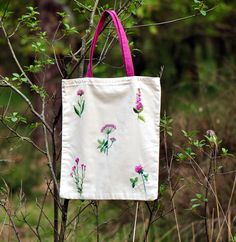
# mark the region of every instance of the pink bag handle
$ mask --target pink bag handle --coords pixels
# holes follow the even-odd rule
[[[96,44],[96,43],[101,32],[106,19],[108,15],[110,15],[115,26],[118,36],[122,53],[123,61],[124,63],[127,76],[134,76],[134,70],[133,63],[130,50],[128,43],[128,40],[123,27],[115,11],[113,10],[105,10],[102,15],[100,19],[95,32],[94,37],[91,44],[89,60],[88,67],[86,75],[86,77],[93,77],[92,64],[93,56]]]

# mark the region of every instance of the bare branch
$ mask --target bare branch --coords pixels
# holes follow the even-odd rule
[[[43,150],[32,140],[28,137],[21,136],[20,134],[6,123],[5,123],[1,117],[0,116],[0,120],[4,126],[8,129],[13,133],[17,136],[16,137],[20,138],[20,139],[29,143],[32,145],[39,151],[43,154],[46,155],[47,153]]]
[[[129,27],[125,27],[125,29],[130,29],[146,27],[155,26],[165,25],[170,24],[181,21],[189,19],[194,17],[201,16],[201,15],[202,14],[198,13],[196,14],[195,14],[179,18],[171,20],[163,21],[164,22],[151,23],[147,24],[135,25]],[[210,12],[214,10],[218,6],[215,6],[211,8],[206,11],[206,12]]]
[[[18,242],[20,242],[21,241],[19,235],[19,233],[17,229],[14,221],[11,214],[11,211],[7,208],[3,206],[3,207],[9,218],[14,231]]]
[[[59,191],[58,185],[54,169],[53,168],[53,163],[52,156],[50,154],[49,144],[48,139],[47,130],[45,126],[43,126],[44,136],[45,145],[46,149],[46,153],[48,161],[48,163],[50,170],[52,178],[53,181],[57,191],[58,193]],[[44,120],[45,114],[45,98],[43,98],[42,109],[42,114]]]
[[[37,233],[40,237],[39,230],[39,229],[41,221],[42,216],[45,203],[48,193],[49,189],[49,187],[47,187],[46,191],[43,198],[41,207],[40,208],[40,212],[37,223],[36,228]],[[50,180],[49,184],[49,186],[51,182]]]
[[[89,35],[93,26],[94,17],[99,1],[100,0],[96,0],[94,4],[90,18],[89,25],[88,29],[87,29],[85,34],[82,38],[81,56],[82,62],[81,60],[80,67],[80,71],[79,76],[81,77],[83,76],[84,68],[84,62],[86,51],[86,42]]]

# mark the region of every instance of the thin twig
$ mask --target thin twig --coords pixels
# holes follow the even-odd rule
[[[6,39],[10,50],[14,60],[15,60],[16,63],[21,72],[27,80],[30,85],[34,85],[33,84],[30,80],[28,76],[26,74],[18,60],[18,58],[17,58],[14,50],[8,35],[5,28],[3,23],[1,19],[0,21],[1,27],[3,31],[4,35]]]
[[[84,68],[84,62],[86,51],[86,42],[89,35],[92,29],[94,20],[94,17],[99,1],[100,0],[96,0],[93,7],[90,18],[89,22],[89,26],[88,29],[87,29],[85,34],[82,38],[81,56],[82,62],[81,60],[80,67],[80,71],[79,76],[81,77],[83,76]]]
[[[228,204],[227,210],[226,212],[226,216],[225,216],[223,221],[220,227],[220,228],[216,241],[218,241],[223,227],[226,220],[226,218],[228,215],[230,211],[230,205],[232,201],[234,195],[236,184],[236,175],[234,178],[233,186],[231,192],[230,198]],[[230,236],[230,232],[232,235],[231,231],[229,231],[229,238]],[[229,227],[228,225],[228,230],[230,230],[230,225]]]
[[[31,102],[21,91],[7,81],[8,80],[2,79],[3,83],[4,83],[18,94],[23,98],[30,108],[32,112],[44,125],[51,134],[52,132],[52,130],[48,123],[43,119],[41,115],[36,111]]]
[[[171,201],[173,210],[174,212],[174,216],[176,224],[176,226],[178,237],[178,241],[181,242],[181,236],[179,226],[177,213],[175,204],[174,193],[172,185],[172,181],[171,176],[172,166],[173,156],[172,156],[170,161],[169,162],[168,154],[167,137],[167,133],[165,129],[164,131],[164,144],[165,156],[168,175],[168,180],[170,192]]]
[[[137,223],[138,211],[139,206],[139,202],[137,200],[136,204],[135,217],[134,223],[133,234],[133,240],[131,241],[135,242],[136,227]]]
[[[46,151],[42,150],[35,142],[28,137],[21,136],[17,131],[12,128],[0,118],[1,123],[9,130],[16,135],[16,137],[20,138],[20,139],[29,143],[33,146],[40,152],[45,155],[47,154]]]
[[[18,242],[21,242],[19,235],[19,233],[16,227],[14,220],[13,221],[12,216],[10,210],[4,206],[2,206],[8,216],[14,231]]]
[[[40,236],[37,232],[28,221],[27,219],[27,215],[26,217],[21,211],[21,215],[23,219],[23,222],[28,225],[29,228],[37,238],[40,242],[42,241]]]
[[[49,188],[47,186],[47,188],[42,201],[42,206],[40,208],[40,212],[37,223],[36,228],[36,230],[39,236],[40,236],[39,231],[39,229],[41,221],[42,216],[45,203],[48,193]],[[51,181],[50,182],[51,184]]]
[[[181,21],[189,19],[194,17],[201,16],[203,16],[199,13],[195,14],[194,14],[187,16],[171,20],[169,20],[161,22],[145,24],[135,25],[129,27],[125,27],[125,29],[141,28],[143,27],[158,26],[163,25],[170,24]],[[214,10],[217,6],[217,5],[207,10],[206,12],[210,12]]]

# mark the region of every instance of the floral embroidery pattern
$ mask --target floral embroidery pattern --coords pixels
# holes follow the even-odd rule
[[[135,172],[138,173],[142,180],[143,185],[144,189],[145,193],[146,192],[146,188],[145,184],[148,180],[148,174],[146,173],[141,165],[137,165],[136,167],[135,165]],[[132,177],[134,178],[130,178],[130,183],[131,181],[132,188],[136,188],[134,187],[138,184],[139,178],[140,177]]]
[[[74,180],[77,190],[80,194],[81,196],[83,189],[83,184],[85,176],[86,167],[87,166],[83,163],[79,165],[79,162],[80,160],[78,156],[75,160],[75,164],[72,166],[72,170],[70,174],[70,175]]]
[[[138,90],[136,94],[136,104],[134,108],[133,106],[133,110],[137,115],[138,119],[144,122],[145,122],[144,116],[139,113],[143,112],[144,107],[143,106],[141,98],[141,90],[139,87]]]
[[[105,153],[107,156],[109,150],[112,146],[116,140],[116,138],[114,137],[110,137],[110,134],[116,130],[116,126],[113,124],[105,124],[101,129],[101,133],[103,133],[105,137],[105,138],[101,139],[103,140],[98,139],[98,145],[97,150],[98,148],[101,153]]]
[[[81,116],[84,110],[85,105],[84,94],[84,90],[80,89],[77,91],[77,95],[79,98],[77,104],[78,105],[74,105],[74,110],[77,115],[81,118]]]

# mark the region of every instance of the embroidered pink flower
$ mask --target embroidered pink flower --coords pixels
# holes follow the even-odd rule
[[[76,164],[80,163],[79,162],[79,158],[78,156],[75,160]]]
[[[137,165],[136,167],[135,165],[135,172],[138,172],[136,173],[141,174],[143,171],[143,167],[141,165]]]
[[[141,178],[143,185],[144,190],[146,193],[146,187],[145,183],[148,182],[148,175],[144,170],[144,169],[142,165],[138,165],[136,166],[135,167],[135,172],[139,174],[139,176],[133,177],[130,178],[130,180],[132,188],[135,188],[137,184],[138,184],[140,180],[139,178]]]
[[[143,107],[142,103],[138,103],[136,106],[136,110],[138,111],[141,111]]]
[[[81,168],[85,170],[86,169],[86,165],[82,163],[81,166]]]
[[[84,94],[84,90],[80,89],[77,91],[77,95],[79,96],[83,96]]]
[[[83,184],[85,176],[86,165],[83,163],[82,163],[79,168],[79,162],[80,160],[78,156],[75,160],[75,164],[72,166],[72,170],[70,174],[70,175],[73,179],[75,183],[77,190],[80,194],[82,194],[83,188]]]
[[[112,143],[116,141],[116,139],[117,138],[113,137],[111,138],[110,139],[110,140]]]
[[[98,139],[98,145],[97,150],[98,148],[101,153],[106,153],[104,154],[108,155],[108,151],[116,140],[115,136],[110,138],[110,134],[114,131],[116,130],[116,126],[113,124],[105,124],[101,129],[101,133],[103,133],[105,137],[102,139]]]
[[[108,124],[104,125],[101,129],[101,133],[104,133],[109,134],[115,130],[116,130],[116,126],[113,124]]]
[[[77,92],[78,100],[76,105],[74,105],[74,109],[75,113],[79,116],[80,119],[81,117],[85,107],[84,91],[85,90],[79,89]]]
[[[141,95],[141,90],[139,87],[137,90],[136,96],[136,100],[135,107],[133,107],[133,111],[137,114],[138,119],[144,122],[145,122],[144,116],[143,116],[139,113],[143,112],[144,107],[142,102]]]

